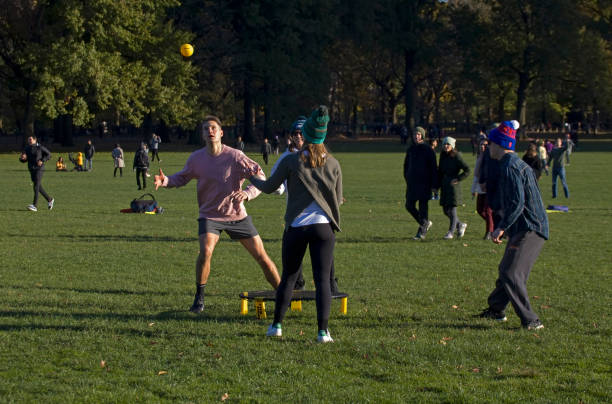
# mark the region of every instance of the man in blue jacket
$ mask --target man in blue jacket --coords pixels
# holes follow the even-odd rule
[[[504,236],[509,239],[502,259],[499,265],[499,274],[495,288],[488,298],[489,307],[478,316],[506,322],[505,309],[510,302],[521,321],[522,326],[529,330],[536,330],[544,327],[530,305],[526,284],[531,270],[549,234],[548,220],[534,172],[514,151],[516,144],[516,130],[519,126],[518,121],[505,121],[489,133],[491,158],[499,161],[500,176],[497,190],[503,214],[492,235],[493,243],[501,244]]]

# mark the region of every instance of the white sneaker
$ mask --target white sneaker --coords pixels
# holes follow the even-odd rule
[[[282,330],[279,326],[278,328],[273,325],[275,324],[271,324],[268,328],[266,335],[268,337],[281,337],[282,335]]]
[[[464,236],[467,227],[467,223],[462,223],[459,225],[458,232],[458,237],[461,238]]]
[[[444,239],[448,240],[453,239],[453,233],[454,232],[450,231],[444,236]]]
[[[35,212],[37,211],[37,207],[33,205],[28,205],[27,208],[29,210]]]
[[[334,341],[331,336],[329,332],[329,330],[320,330],[318,335],[317,338],[317,342],[320,343],[333,343]]]
[[[48,209],[51,210],[53,209],[54,205],[54,201],[55,201],[53,197],[52,200],[48,202]]]

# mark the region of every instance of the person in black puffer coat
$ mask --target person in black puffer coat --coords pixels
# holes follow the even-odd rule
[[[42,177],[44,170],[44,165],[51,157],[50,151],[45,147],[39,144],[35,136],[30,136],[26,139],[27,145],[21,154],[19,160],[23,163],[28,163],[28,167],[33,185],[34,194],[33,203],[27,206],[28,210],[36,212],[37,210],[38,197],[39,193],[48,201],[48,209],[52,209],[54,205],[54,198],[48,195],[42,186]]]

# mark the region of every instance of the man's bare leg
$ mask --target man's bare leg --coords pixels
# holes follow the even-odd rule
[[[200,251],[196,261],[195,269],[196,281],[196,287],[197,289],[195,299],[190,311],[196,313],[200,313],[204,308],[204,289],[210,273],[210,266],[213,252],[220,236],[213,233],[206,233],[199,236]]]
[[[257,235],[251,238],[239,239],[240,242],[255,259],[261,267],[268,282],[276,289],[280,283],[280,278],[276,266],[267,254],[260,236]]]

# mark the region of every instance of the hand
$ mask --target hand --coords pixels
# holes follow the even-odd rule
[[[155,175],[154,178],[155,189],[158,190],[159,187],[162,186],[166,178],[161,168],[159,170],[159,175]]]
[[[493,243],[497,244],[501,244],[502,243],[502,239],[504,235],[504,230],[498,228],[496,229],[495,229],[492,235],[492,239]]]
[[[450,184],[453,185],[455,185],[459,183],[460,182],[456,179],[452,179],[454,180],[451,180]]]
[[[231,196],[232,201],[237,202],[235,203],[240,203],[244,201],[248,201],[248,196],[246,192],[241,190],[241,191],[236,192]]]
[[[43,164],[42,160],[38,160],[37,163],[37,164],[40,168]]]
[[[27,159],[27,155],[24,153],[23,152],[20,156],[20,161],[25,162]]]

